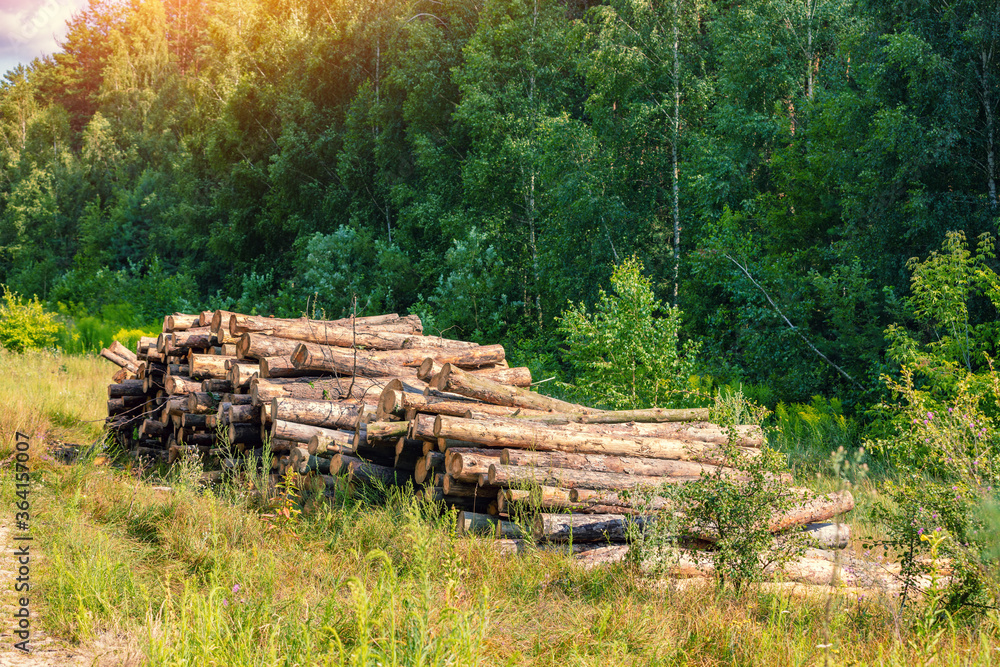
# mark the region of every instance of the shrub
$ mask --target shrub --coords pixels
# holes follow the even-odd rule
[[[932,333],[927,342],[899,325],[886,331],[890,344],[889,357],[901,365],[898,377],[883,377],[892,399],[878,406],[881,423],[867,445],[892,460],[900,473],[898,481],[884,483],[875,515],[885,524],[888,536],[873,543],[902,560],[904,581],[909,589],[929,569],[925,556],[931,545],[924,535],[945,533],[948,538],[932,540],[937,551],[951,560],[952,577],[944,583],[936,603],[951,614],[960,608],[977,609],[1000,601],[1000,557],[996,545],[1000,522],[995,509],[1000,501],[1000,432],[1000,379],[993,362],[996,323],[972,324],[969,317],[971,301],[985,297],[995,307],[1000,305],[1000,278],[986,263],[992,256],[992,238],[981,237],[976,253],[969,251],[962,233],[949,234],[941,252],[932,253],[924,262],[911,260],[913,294],[909,302],[921,325]]]
[[[680,342],[681,311],[676,308],[666,308],[654,297],[651,281],[642,275],[643,265],[633,257],[616,267],[611,277],[612,296],[601,290],[594,314],[588,313],[585,304],[570,305],[559,320],[559,330],[566,338],[570,350],[566,359],[576,372],[576,385],[583,397],[599,400],[616,409],[680,405],[687,401],[689,384],[699,346],[694,341]]]
[[[36,296],[24,302],[17,293],[4,286],[4,292],[0,306],[0,346],[14,352],[22,352],[27,350],[53,347],[62,328],[54,314],[46,312]]]

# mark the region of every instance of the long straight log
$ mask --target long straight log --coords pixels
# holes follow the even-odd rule
[[[364,406],[348,405],[332,401],[285,398],[276,398],[271,400],[271,420],[281,420],[334,429],[348,429],[352,430],[356,428]]]
[[[569,488],[579,487],[593,489],[622,490],[640,488],[655,488],[665,484],[680,483],[697,479],[697,475],[683,477],[679,476],[646,476],[618,473],[594,472],[587,470],[555,468],[542,468],[527,466],[506,466],[495,462],[489,469],[489,484],[497,486],[506,486],[519,483],[528,483]]]
[[[133,352],[116,340],[113,340],[108,349],[115,354],[124,359],[125,359],[129,366],[137,368],[140,361],[136,353]]]
[[[531,386],[532,380],[530,369],[523,367],[517,367],[513,368],[500,366],[499,362],[491,367],[467,367],[459,363],[455,364],[480,377],[505,385],[526,388]],[[417,378],[428,382],[442,370],[445,363],[450,363],[451,360],[428,356],[418,367]]]
[[[259,359],[260,377],[265,379],[274,378],[291,378],[308,377],[320,375],[336,375],[332,372],[319,371],[312,369],[305,369],[296,367],[289,356],[282,356],[280,357],[266,357]]]
[[[629,535],[630,525],[640,530],[646,522],[642,517],[627,516],[620,514],[566,514],[540,513],[534,518],[533,536],[537,541],[594,543],[605,542],[625,542]]]
[[[733,444],[743,447],[753,447],[758,448],[764,444],[765,439],[761,427],[752,425],[742,425],[725,428],[715,424],[705,422],[625,423],[582,423],[576,422],[554,423],[545,416],[538,418],[526,414],[511,418],[499,417],[477,414],[480,408],[474,408],[470,411],[472,418],[493,421],[507,420],[511,425],[530,421],[562,431],[598,435],[619,435],[631,437],[655,437],[690,442],[711,443],[721,445],[728,443],[733,439]]]
[[[437,416],[434,427],[434,436],[472,442],[487,447],[531,449],[543,451],[560,451],[696,461],[719,464],[725,464],[725,453],[718,445],[672,439],[618,435],[594,435],[569,431],[528,422],[513,424],[508,420],[479,421],[443,416]],[[759,455],[759,450],[748,448],[740,448],[740,452],[751,456]]]
[[[315,377],[313,378],[283,378],[274,380],[258,378],[251,381],[249,391],[255,402],[259,403],[268,402],[277,397],[283,397],[318,400],[334,400],[359,399],[376,403],[382,390],[395,377],[371,378],[359,378]]]
[[[371,422],[366,425],[366,440],[369,444],[377,440],[391,440],[395,441],[407,435],[410,426],[408,422],[398,421],[396,422]]]
[[[357,330],[320,321],[310,320],[275,320],[261,323],[262,328],[258,332],[300,341],[338,347],[362,347],[368,349],[401,349],[406,341],[413,338],[426,338],[408,333],[398,333],[390,331]],[[255,319],[248,316],[235,316],[230,319],[230,332],[234,337],[249,332]],[[255,318],[260,321],[265,318]]]
[[[378,465],[344,454],[335,454],[331,459],[330,470],[338,469],[352,480],[367,483],[379,483],[387,485],[403,484],[412,477],[409,473],[398,471],[391,467]]]
[[[212,335],[209,329],[198,327],[165,335],[165,347],[164,351],[168,354],[186,354],[189,349],[206,349],[212,346]]]
[[[486,403],[539,410],[579,414],[597,412],[595,410],[549,397],[517,387],[510,387],[464,371],[447,363],[433,379],[431,385],[440,391],[447,391],[477,399]]]
[[[321,427],[287,421],[278,419],[272,422],[268,433],[272,439],[286,439],[301,443],[309,443],[313,436],[324,436],[332,440],[339,440],[342,436],[340,429],[329,429]],[[262,425],[262,429],[267,428]]]
[[[255,332],[289,338],[297,337],[287,334],[291,332],[301,335],[311,335],[316,336],[331,330],[343,330],[367,333],[396,333],[418,337],[423,329],[418,316],[400,317],[394,314],[390,315],[341,319],[332,321],[320,320],[310,320],[304,317],[296,319],[237,315],[230,316],[228,327],[232,335],[237,336],[244,333]],[[306,337],[298,340],[308,340]]]
[[[504,465],[515,466],[585,470],[590,472],[615,473],[654,477],[680,477],[684,478],[697,477],[703,472],[709,473],[718,469],[718,466],[690,461],[590,454],[582,454],[566,452],[548,452],[513,449],[503,449],[499,456],[499,462]]]
[[[360,351],[340,351],[332,347],[324,347],[319,354],[305,345],[299,345],[291,357],[292,363],[298,368],[344,375],[370,377],[384,377],[391,376],[416,378],[416,369],[389,362],[374,359]]]

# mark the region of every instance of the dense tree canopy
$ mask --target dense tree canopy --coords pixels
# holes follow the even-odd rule
[[[72,21],[60,52],[7,73],[0,87],[0,283],[83,314],[115,309],[140,323],[166,309],[229,306],[288,316],[308,310],[342,316],[356,295],[359,312],[418,311],[430,329],[536,349],[554,345],[557,319],[570,302],[595,304],[613,269],[633,256],[641,260],[661,299],[684,309],[684,336],[699,340],[704,373],[764,383],[789,400],[832,392],[862,400],[881,384],[888,324],[920,322],[908,310],[909,258],[926,257],[957,229],[971,238],[997,230],[997,113],[1000,108],[1000,8],[985,1],[851,0],[485,0],[92,0]],[[972,324],[996,318],[991,302],[970,304]]]

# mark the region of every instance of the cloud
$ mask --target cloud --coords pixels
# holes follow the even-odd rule
[[[66,23],[73,15],[86,7],[88,0],[6,0],[0,11],[0,71],[7,71],[20,63],[26,64],[36,57],[55,52],[58,48],[56,41],[64,37],[67,29]]]

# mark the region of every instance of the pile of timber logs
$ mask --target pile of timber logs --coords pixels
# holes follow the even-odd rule
[[[666,410],[603,411],[530,392],[531,376],[528,368],[509,368],[503,347],[425,336],[417,316],[388,315],[328,321],[258,317],[223,311],[166,316],[160,336],[140,339],[136,354],[115,343],[101,354],[120,367],[109,390],[108,425],[136,456],[171,462],[184,454],[197,455],[231,469],[240,454],[269,452],[273,483],[293,472],[304,485],[362,493],[367,485],[410,485],[420,497],[459,509],[459,531],[496,537],[499,549],[521,550],[526,544],[571,545],[584,562],[602,562],[623,556],[627,531],[643,528],[654,511],[665,509],[662,500],[639,502],[640,491],[697,479],[706,471],[739,477],[740,471],[727,467],[726,447],[735,432],[737,449],[747,456],[758,456],[764,439],[759,426],[725,429],[707,422],[708,410]],[[795,510],[773,518],[771,532],[808,529],[823,546],[841,548],[847,543],[846,525],[818,525],[854,507],[849,492],[817,497],[805,492]]]

